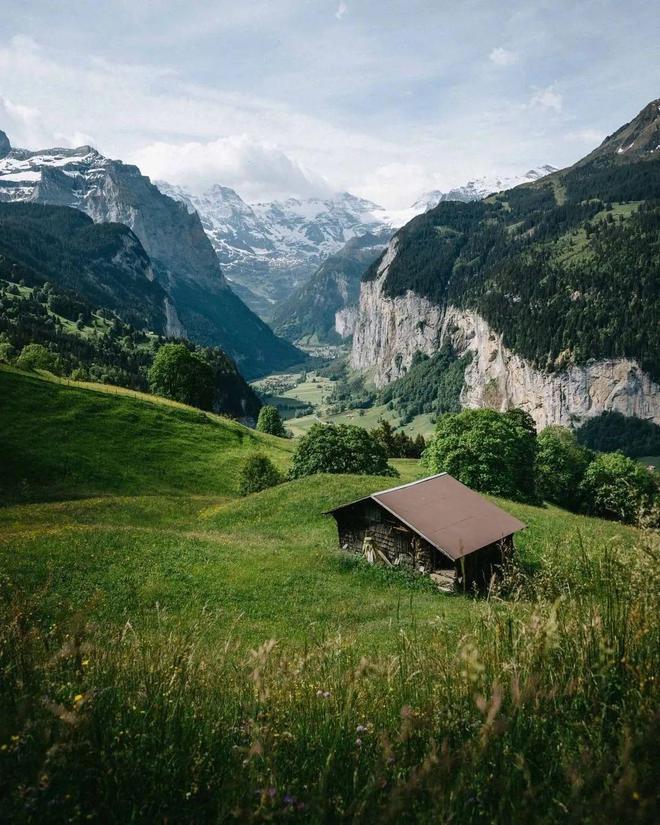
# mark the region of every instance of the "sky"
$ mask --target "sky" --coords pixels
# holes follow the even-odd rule
[[[107,155],[138,164],[143,172],[199,192],[216,182],[234,188],[248,201],[328,195],[345,189],[391,209],[405,208],[429,189],[447,189],[483,175],[515,175],[546,162],[561,167],[576,161],[660,94],[660,5],[646,0],[551,0],[244,0],[4,0],[0,24],[0,125],[14,145],[32,148],[89,143]]]

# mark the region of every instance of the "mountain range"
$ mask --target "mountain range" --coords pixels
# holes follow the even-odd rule
[[[328,199],[311,198],[248,204],[232,189],[217,184],[201,195],[194,195],[165,182],[157,182],[161,191],[185,204],[189,212],[197,212],[225,273],[236,291],[252,309],[268,320],[274,315],[279,304],[286,300],[297,287],[302,286],[325,259],[339,250],[349,240],[387,225],[381,207],[345,192]]]
[[[181,187],[162,181],[156,183],[162,192],[183,203],[191,214],[197,212],[225,273],[233,288],[253,310],[279,327],[289,298],[305,285],[316,270],[331,256],[337,253],[354,238],[394,230],[442,200],[474,200],[520,183],[535,180],[555,169],[546,165],[516,178],[489,177],[479,179],[447,192],[428,192],[406,210],[389,211],[374,203],[344,191],[328,198],[290,199],[265,203],[246,203],[234,189],[217,184],[200,195],[192,194]]]
[[[445,201],[453,201],[468,202],[481,199],[498,192],[514,188],[525,183],[534,182],[558,170],[553,165],[546,164],[529,170],[524,174],[517,176],[485,176],[472,180],[461,186],[444,191],[440,190],[433,190],[424,194],[412,205],[410,219],[416,215],[423,213]]]
[[[538,425],[571,424],[610,409],[660,423],[660,100],[655,100],[577,164],[477,202],[444,201],[402,227],[363,277],[351,354],[352,367],[367,371],[381,387],[413,370],[420,354],[430,356],[449,345],[458,357],[469,356],[461,396],[462,406],[521,407],[530,413]]]
[[[88,145],[73,149],[59,148],[35,151],[12,148],[6,135],[0,132],[0,201],[12,202],[19,201],[72,207],[85,212],[97,223],[121,223],[131,229],[149,257],[153,274],[169,299],[163,306],[167,318],[165,331],[168,335],[185,336],[194,342],[207,346],[220,346],[236,361],[247,376],[254,376],[285,367],[300,360],[302,356],[291,344],[275,336],[272,331],[230,288],[221,271],[217,256],[196,212],[164,194],[135,166],[107,158]]]

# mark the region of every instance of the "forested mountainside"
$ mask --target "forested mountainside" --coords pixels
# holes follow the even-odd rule
[[[278,334],[294,342],[304,339],[319,343],[339,344],[343,337],[336,331],[336,314],[345,308],[357,305],[361,279],[366,269],[380,254],[393,234],[391,230],[385,229],[378,233],[369,232],[348,242],[340,251],[326,259],[306,284],[296,290],[280,308],[273,320],[273,327]]]
[[[444,203],[412,221],[394,237],[384,269],[380,260],[365,275],[366,282],[381,277],[384,296],[404,296],[409,290],[437,306],[451,306],[478,313],[502,339],[505,346],[541,370],[554,371],[595,358],[633,358],[653,379],[660,380],[660,102],[656,100],[579,164],[536,182],[472,203]]]
[[[122,224],[95,224],[86,214],[68,207],[17,202],[0,205],[0,360],[14,360],[28,344],[40,344],[46,349],[47,367],[62,375],[143,390],[148,390],[147,372],[167,336],[177,335],[179,327],[175,311],[165,291],[154,278],[150,259],[132,231]],[[221,349],[192,345],[212,367],[214,375],[214,409],[239,418],[254,418],[261,404],[232,361]]]
[[[32,203],[0,203],[0,278],[12,282],[23,282],[29,286],[41,286],[47,282],[58,288],[61,295],[71,291],[73,302],[82,298],[92,307],[103,307],[111,310],[127,323],[138,329],[147,329],[163,335],[180,333],[175,311],[165,291],[155,278],[149,257],[133,232],[123,224],[114,223],[96,224],[87,215],[76,209],[58,206],[44,206]]]
[[[74,207],[85,212],[97,223],[117,222],[126,224],[137,236],[150,258],[155,277],[170,297],[186,336],[197,343],[207,346],[221,346],[239,363],[246,374],[252,376],[287,366],[300,360],[300,354],[291,344],[276,337],[265,323],[250,311],[230,289],[220,269],[216,255],[197,214],[186,209],[184,205],[161,193],[137,167],[108,159],[89,146],[67,149],[58,148],[35,151],[12,148],[4,133],[0,155],[0,201],[25,201]]]

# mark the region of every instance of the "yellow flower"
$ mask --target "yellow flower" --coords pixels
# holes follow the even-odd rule
[[[74,703],[78,704],[82,702],[84,699],[84,694],[77,694],[74,698]]]

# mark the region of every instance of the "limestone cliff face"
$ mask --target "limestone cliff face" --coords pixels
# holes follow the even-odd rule
[[[631,359],[613,359],[593,361],[558,372],[548,373],[534,367],[503,345],[501,336],[477,313],[452,306],[440,307],[411,292],[393,299],[382,293],[388,265],[396,254],[396,245],[393,241],[380,265],[377,280],[362,283],[358,316],[354,332],[351,364],[355,369],[370,370],[378,387],[382,386],[404,374],[417,350],[431,356],[446,340],[453,345],[458,354],[472,353],[472,359],[466,371],[461,400],[464,407],[490,407],[503,410],[518,406],[531,414],[539,429],[551,424],[570,425],[606,411],[615,411],[660,423],[660,387]]]
[[[335,313],[335,332],[343,339],[349,338],[354,332],[358,316],[358,310],[357,306],[347,306]]]

